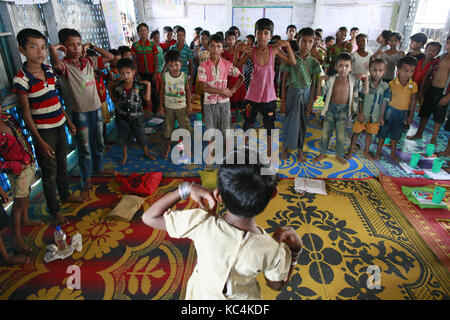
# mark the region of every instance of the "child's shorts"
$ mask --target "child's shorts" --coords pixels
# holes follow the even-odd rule
[[[9,226],[9,217],[4,208],[3,205],[0,204],[0,230],[1,230]]]
[[[145,132],[145,121],[143,117],[126,117],[117,115],[115,119],[116,124],[118,133],[117,136],[117,142],[120,147],[124,147],[131,143],[133,138],[133,136],[141,147],[148,145],[147,144],[147,138]]]
[[[354,133],[360,133],[364,131],[369,134],[374,135],[378,133],[379,131],[379,124],[377,123],[360,123],[358,120],[354,121],[353,129],[352,129]]]
[[[271,129],[275,129],[276,109],[277,105],[276,104],[276,100],[266,103],[259,103],[248,101],[245,113],[244,132],[251,128],[253,128],[256,120],[257,114],[259,111],[262,115],[264,128],[269,131],[267,131],[267,135],[271,137]]]
[[[433,118],[434,122],[439,123],[444,123],[447,111],[447,106],[439,106],[439,102],[443,95],[443,88],[439,88],[432,86],[430,86],[425,95],[424,100],[419,112],[419,118],[428,117],[433,113]]]
[[[179,128],[187,129],[192,135],[192,130],[190,125],[190,121],[188,116],[186,107],[178,109],[173,109],[165,107],[165,112],[164,133],[164,138],[167,140],[171,140],[171,135],[175,127],[175,121],[176,119],[179,125]]]
[[[107,102],[106,101],[101,104],[103,120],[104,125],[105,124],[109,123],[111,118],[110,116],[110,112],[109,111]]]
[[[36,171],[36,167],[35,164],[30,164],[23,169],[20,175],[11,174],[7,174],[11,186],[11,190],[13,194],[14,198],[25,198],[29,196],[31,188],[31,186],[34,182],[35,175]]]
[[[221,131],[224,140],[226,136],[226,130],[230,128],[231,116],[230,105],[229,101],[224,103],[210,104],[204,106],[204,112],[205,128],[206,130],[211,129],[217,129]]]
[[[390,106],[387,106],[385,112],[385,123],[379,130],[378,136],[381,140],[390,137],[391,140],[399,141],[403,133],[404,129],[404,123],[406,119],[408,114],[408,110],[401,110],[394,108]]]

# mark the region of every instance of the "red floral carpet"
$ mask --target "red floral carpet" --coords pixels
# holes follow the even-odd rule
[[[94,179],[95,189],[90,194],[90,199],[81,205],[63,206],[63,212],[70,222],[64,228],[69,238],[78,232],[83,237],[83,247],[81,252],[75,251],[73,255],[63,260],[56,260],[45,264],[43,259],[46,252],[46,247],[53,242],[54,227],[49,222],[42,226],[23,228],[22,232],[27,244],[33,248],[32,262],[24,266],[0,266],[0,283],[4,290],[0,295],[0,299],[34,299],[47,300],[60,299],[64,300],[83,299],[89,300],[106,299],[183,299],[187,281],[193,269],[196,258],[194,249],[189,239],[178,240],[169,238],[166,234],[148,227],[141,222],[142,208],[130,222],[118,220],[105,219],[106,215],[119,202],[122,195],[118,190],[119,186],[115,179],[105,178]],[[153,195],[146,198],[143,206],[144,210],[156,200],[169,191],[177,187],[181,180],[175,179],[163,179],[160,185]],[[41,193],[31,201],[37,204],[29,209],[38,218],[48,217],[44,200]],[[70,284],[74,283],[72,276],[76,274],[68,267],[73,265],[78,266],[80,273],[80,289],[67,289],[67,279]],[[4,234],[7,250],[12,252],[10,234]],[[195,205],[191,201],[178,204],[180,208],[190,208]]]

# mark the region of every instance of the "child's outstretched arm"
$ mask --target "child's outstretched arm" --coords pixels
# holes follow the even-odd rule
[[[303,247],[302,241],[300,237],[293,228],[287,227],[279,227],[273,235],[274,239],[278,242],[284,242],[290,248],[291,252],[291,264],[288,275],[286,279],[282,281],[272,281],[266,278],[267,285],[274,290],[280,291],[286,283],[288,283],[291,276],[294,268],[297,263],[297,260],[300,254]]]
[[[191,199],[199,205],[203,209],[207,209],[204,202],[207,201],[210,209],[215,209],[216,205],[216,200],[212,191],[201,186],[195,184],[188,186],[181,184],[178,189],[168,193],[153,204],[142,216],[142,221],[147,225],[156,229],[162,230],[166,230],[164,214],[166,212],[183,198],[180,197],[187,192]]]
[[[83,56],[87,55],[86,54],[87,49],[90,48],[98,53],[103,56],[103,63],[106,63],[114,59],[114,55],[104,49],[101,48],[94,45],[94,44],[87,42],[89,43],[85,43],[82,48],[83,52]]]
[[[238,68],[242,67],[250,57],[252,50],[252,48],[248,46],[243,42],[239,42],[236,46],[235,48],[235,52],[233,60],[233,64]],[[245,53],[240,57],[239,56],[240,51]]]
[[[287,40],[280,40],[276,43],[277,45],[275,53],[280,59],[287,63],[292,65],[296,65],[297,62],[293,51],[290,44]],[[286,55],[281,48],[285,48],[288,54]]]
[[[62,52],[66,54],[67,50],[62,44],[56,44],[58,45],[54,45],[50,46],[50,51],[49,49],[50,55],[50,60],[53,68],[57,73],[61,74],[64,70],[65,68],[63,62],[59,59],[57,50]]]

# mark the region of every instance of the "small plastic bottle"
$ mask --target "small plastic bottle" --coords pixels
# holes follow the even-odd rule
[[[59,252],[64,252],[67,248],[66,235],[65,233],[60,226],[57,226],[55,232],[54,231],[54,236],[55,242]]]

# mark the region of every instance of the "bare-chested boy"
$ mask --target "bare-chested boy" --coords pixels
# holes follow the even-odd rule
[[[345,132],[349,116],[356,113],[357,109],[357,104],[359,84],[359,80],[355,79],[350,73],[352,65],[352,56],[347,53],[342,53],[337,57],[335,66],[337,73],[329,78],[326,87],[332,93],[327,95],[321,115],[325,117],[319,149],[320,154],[312,161],[317,162],[323,160],[326,156],[327,151],[330,139],[334,131],[336,132],[336,159],[342,164],[348,162],[343,158],[344,154],[344,144]]]
[[[433,119],[435,123],[432,137],[429,143],[432,144],[436,144],[436,139],[439,131],[443,123],[444,123],[450,98],[449,79],[450,81],[450,56],[448,53],[450,50],[450,37],[448,35],[446,45],[446,53],[437,59],[437,63],[433,65],[425,76],[422,84],[420,92],[425,92],[422,106],[419,112],[420,122],[419,127],[416,133],[408,138],[412,140],[421,139],[430,115],[433,114]],[[449,154],[447,150],[447,155]]]

